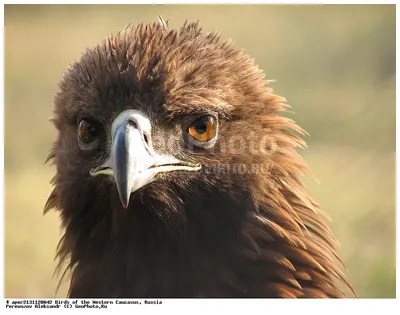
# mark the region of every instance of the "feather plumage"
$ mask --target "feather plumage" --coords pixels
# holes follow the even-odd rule
[[[248,56],[235,49],[230,41],[221,41],[217,32],[203,35],[197,23],[186,23],[180,30],[170,29],[167,22],[161,19],[150,25],[129,26],[123,31],[106,39],[102,44],[85,52],[80,60],[72,65],[65,74],[55,99],[54,122],[59,134],[49,157],[57,167],[53,190],[45,206],[45,213],[52,208],[60,211],[65,234],[60,241],[57,254],[61,266],[64,261],[72,275],[69,297],[290,297],[345,297],[340,287],[345,286],[353,293],[341,270],[341,258],[335,247],[336,239],[321,217],[323,212],[302,186],[299,176],[310,171],[295,150],[307,146],[301,137],[306,132],[291,120],[280,115],[288,109],[284,98],[274,95],[263,74]],[[128,209],[122,209],[113,181],[89,177],[89,170],[107,157],[111,141],[106,137],[98,152],[92,156],[80,151],[76,143],[77,117],[93,117],[108,131],[119,112],[130,108],[140,109],[148,114],[157,129],[169,132],[187,116],[200,112],[217,112],[220,118],[219,140],[212,149],[187,153],[179,148],[174,151],[202,164],[205,168],[215,166],[218,171],[192,174],[181,173],[162,176],[154,182],[133,193]],[[228,141],[238,135],[248,136],[239,154]],[[247,170],[243,173],[221,168],[243,164]],[[154,137],[154,148],[162,148],[162,138]],[[261,150],[251,150],[252,143],[261,144]]]

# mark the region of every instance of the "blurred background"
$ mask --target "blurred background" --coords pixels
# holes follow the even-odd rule
[[[286,97],[296,115],[290,115],[311,134],[306,138],[309,148],[301,153],[321,183],[306,178],[305,182],[311,194],[331,216],[330,226],[341,243],[340,249],[348,269],[349,280],[361,297],[395,297],[395,9],[395,5],[325,5],[321,6],[243,5],[196,6],[148,5],[5,5],[5,297],[65,297],[67,286],[63,284],[56,295],[58,277],[52,277],[56,263],[53,259],[58,241],[62,234],[58,213],[52,212],[43,217],[42,209],[52,188],[49,182],[56,169],[44,163],[56,134],[52,125],[47,119],[52,116],[53,97],[57,90],[57,83],[71,62],[79,58],[83,50],[96,44],[111,33],[116,33],[129,23],[152,22],[160,15],[174,27],[178,27],[186,20],[199,20],[205,32],[219,30],[224,38],[235,38],[235,47],[245,50],[266,73],[268,79],[277,79],[273,86],[276,93]]]

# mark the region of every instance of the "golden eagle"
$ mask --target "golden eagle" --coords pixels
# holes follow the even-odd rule
[[[323,212],[308,194],[298,177],[309,170],[295,149],[305,146],[303,130],[291,120],[281,115],[287,108],[284,98],[274,95],[263,74],[249,57],[233,47],[231,41],[222,41],[216,32],[204,34],[197,23],[186,23],[179,29],[172,29],[161,19],[153,24],[131,26],[84,53],[80,60],[72,64],[63,77],[56,95],[53,121],[59,133],[48,158],[56,165],[56,174],[53,180],[54,188],[45,206],[45,212],[53,208],[59,211],[65,233],[60,241],[57,253],[60,263],[67,262],[71,277],[68,296],[76,298],[159,297],[345,297],[347,291],[354,292],[343,276],[341,259],[335,247],[335,238],[320,216]]]

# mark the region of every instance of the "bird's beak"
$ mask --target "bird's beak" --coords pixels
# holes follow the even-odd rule
[[[95,176],[100,174],[113,175],[122,204],[127,209],[131,193],[153,181],[158,173],[175,171],[179,170],[190,171],[198,171],[202,166],[193,163],[182,161],[170,155],[161,155],[156,153],[153,149],[151,139],[151,125],[150,121],[142,112],[135,110],[128,110],[121,113],[114,121],[112,127],[112,141],[110,158],[103,164],[91,170],[91,175]]]

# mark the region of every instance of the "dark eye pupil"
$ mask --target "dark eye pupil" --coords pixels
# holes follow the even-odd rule
[[[194,123],[196,130],[197,133],[202,134],[205,132],[206,132],[207,128],[207,121],[206,119],[202,119],[200,120],[199,120]]]
[[[82,120],[79,125],[79,136],[82,142],[87,143],[89,143],[95,140],[97,134],[97,130],[94,124],[91,123],[85,120]]]

